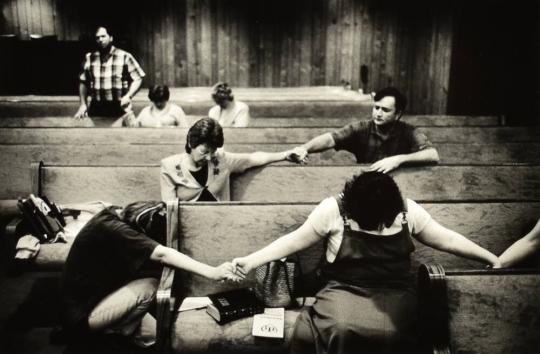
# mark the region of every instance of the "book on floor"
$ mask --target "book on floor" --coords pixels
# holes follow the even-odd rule
[[[206,312],[220,324],[224,324],[233,320],[264,312],[264,304],[259,300],[257,298],[252,290],[248,288],[241,288],[208,295],[212,303],[206,307]]]
[[[284,336],[285,311],[284,308],[266,308],[264,313],[254,315],[253,322],[252,331],[252,335],[259,337],[279,338],[283,338]]]

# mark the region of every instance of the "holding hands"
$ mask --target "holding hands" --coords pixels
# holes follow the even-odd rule
[[[225,280],[235,282],[241,281],[245,277],[241,277],[235,273],[235,266],[230,262],[225,262],[218,266],[214,267],[213,271],[210,277],[211,279],[221,281]]]
[[[308,160],[308,150],[301,146],[298,146],[293,149],[288,151],[287,158],[285,158],[289,161],[294,162],[298,164],[306,164]]]

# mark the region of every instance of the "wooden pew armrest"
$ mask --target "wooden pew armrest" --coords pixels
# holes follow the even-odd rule
[[[170,338],[172,319],[172,314],[174,310],[175,303],[175,299],[172,295],[172,286],[176,269],[166,266],[164,266],[161,277],[156,296],[156,320],[157,324],[156,333],[156,348],[159,353],[163,353],[167,352],[170,345]]]
[[[156,325],[156,349],[158,353],[165,353],[170,351],[171,333],[171,329],[173,313],[175,306],[175,298],[172,294],[173,284],[175,273],[174,267],[164,266],[158,287],[156,297],[157,304]],[[166,246],[178,250],[179,216],[179,202],[177,198],[176,200],[167,202],[167,217]]]

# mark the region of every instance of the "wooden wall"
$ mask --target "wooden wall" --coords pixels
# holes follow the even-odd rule
[[[15,34],[22,39],[28,39],[30,34],[56,35],[59,41],[74,41],[83,38],[91,38],[94,26],[101,23],[110,24],[116,32],[115,41],[134,53],[148,75],[145,85],[161,82],[174,86],[208,86],[218,81],[228,81],[232,86],[275,87],[327,85],[339,85],[344,81],[349,81],[354,89],[362,87],[368,92],[392,84],[405,90],[410,98],[410,111],[420,113],[446,113],[452,42],[452,1],[434,4],[426,0],[405,1],[357,0],[275,0],[271,1],[239,0],[187,0],[125,1],[97,0],[91,1],[65,0],[4,0],[2,4],[1,32]],[[364,87],[360,79],[360,69],[364,64],[368,70],[368,82]]]

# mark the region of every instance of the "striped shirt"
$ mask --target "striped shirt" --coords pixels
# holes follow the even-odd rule
[[[120,101],[121,97],[127,93],[132,82],[143,78],[146,75],[137,62],[130,53],[112,46],[109,54],[104,56],[98,51],[86,54],[83,70],[79,77],[81,82],[84,82],[89,88],[92,100],[99,101]]]

